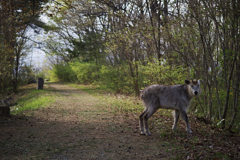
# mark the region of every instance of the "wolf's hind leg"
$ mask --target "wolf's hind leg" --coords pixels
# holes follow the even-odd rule
[[[148,119],[156,112],[157,108],[151,107],[149,107],[147,111],[143,117],[144,127],[145,134],[148,136],[151,136],[151,134],[148,128]]]
[[[176,111],[173,111],[174,122],[172,128],[172,130],[176,130],[177,126],[178,118],[179,120],[180,111],[178,110],[174,110]]]
[[[146,113],[147,111],[147,107],[146,107],[142,114],[139,116],[139,122],[140,132],[141,134],[145,134],[144,130],[143,117]]]

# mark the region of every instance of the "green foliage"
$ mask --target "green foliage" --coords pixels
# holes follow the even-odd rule
[[[70,66],[73,72],[77,77],[77,80],[81,83],[86,83],[84,84],[91,83],[96,82],[96,81],[98,78],[97,66],[93,63],[89,62],[78,62],[76,61],[71,63],[70,62]]]
[[[110,66],[102,65],[101,69],[100,70],[100,81],[99,83],[106,86],[113,91],[120,93],[130,94],[134,93],[134,80],[138,79],[137,80],[137,84],[138,82],[139,89],[148,86],[146,85],[157,84],[180,84],[184,83],[184,82],[183,78],[187,75],[186,70],[178,66],[174,67],[167,64],[167,62],[159,61],[155,60],[155,62],[149,62],[145,65],[141,64],[140,66],[139,62],[133,62],[133,66],[138,66],[137,74],[138,72],[138,77],[135,76],[133,77],[130,72],[128,64],[124,63],[120,65],[116,66]]]
[[[142,80],[144,85],[143,86],[154,84],[161,84],[170,85],[179,84],[183,84],[185,78],[188,74],[186,71],[186,69],[181,67],[182,66],[170,66],[166,61],[162,60],[158,61],[159,60],[155,59],[154,62],[149,62],[145,65],[141,65],[139,66]]]
[[[130,75],[128,67],[126,64],[122,64],[115,67],[113,66],[108,66],[102,65],[100,72],[100,84],[105,86],[115,92],[120,93],[128,93],[128,94],[133,92],[132,85],[132,79]]]
[[[134,81],[137,78],[138,87],[142,88],[148,85],[155,84],[180,84],[184,83],[182,78],[186,76],[186,70],[178,66],[174,67],[167,64],[167,62],[159,61],[155,60],[155,62],[149,62],[145,65],[141,64],[140,66],[139,62],[134,62],[133,65],[138,65],[138,77],[134,77],[132,76],[127,63],[124,63],[120,65],[115,66],[107,65],[102,65],[98,72],[97,66],[93,63],[87,62],[81,62],[77,61],[70,63],[70,66],[62,65],[54,66],[53,70],[49,72],[51,81],[80,82],[80,83],[89,84],[97,83],[116,93],[127,94],[134,94]]]
[[[51,81],[54,82],[60,81],[61,82],[75,82],[77,79],[76,75],[72,69],[71,66],[63,64],[58,64],[60,65],[55,65],[52,70],[49,71],[49,76]]]
[[[103,43],[101,43],[101,41],[100,36],[96,33],[92,32],[94,33],[88,33],[81,38],[79,39],[71,39],[69,40],[70,42],[74,47],[73,49],[67,49],[68,53],[69,51],[68,57],[71,59],[75,59],[81,57],[81,61],[86,62],[93,62],[96,58],[96,57],[100,58],[99,56],[101,55],[99,49],[103,47]]]

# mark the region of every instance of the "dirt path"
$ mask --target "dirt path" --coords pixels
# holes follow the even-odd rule
[[[173,157],[172,146],[166,142],[163,142],[158,135],[149,137],[139,135],[137,119],[112,112],[111,107],[99,98],[63,84],[51,84],[50,82],[49,87],[56,96],[56,103],[52,104],[51,106],[32,111],[29,111],[20,116],[13,116],[4,120],[0,125],[1,129],[0,138],[0,159],[172,159]]]

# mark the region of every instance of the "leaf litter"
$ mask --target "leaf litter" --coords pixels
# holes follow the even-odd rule
[[[100,99],[103,97],[94,96],[60,83],[49,83],[48,90],[57,94],[56,98],[57,102],[51,106],[35,110],[25,111],[20,114],[9,117],[0,117],[0,126],[1,130],[0,135],[0,159],[140,159],[222,159],[240,159],[240,138],[239,134],[231,134],[212,127],[193,115],[189,116],[191,127],[193,134],[186,134],[184,122],[180,119],[176,133],[171,130],[173,119],[171,115],[166,113],[167,111],[160,110],[149,119],[149,126],[153,136],[144,136],[139,134],[138,117],[141,113],[140,109],[117,110],[114,105],[105,102]],[[139,104],[139,100],[135,99],[132,102]]]

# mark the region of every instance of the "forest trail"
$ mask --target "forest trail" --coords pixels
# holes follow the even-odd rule
[[[134,116],[124,115],[113,111],[111,106],[97,97],[64,84],[58,83],[48,83],[48,89],[56,95],[56,102],[47,107],[35,110],[25,112],[20,116],[13,116],[5,122],[0,124],[1,129],[0,152],[0,159],[75,159],[152,159],[171,159],[175,157],[173,153],[173,146],[166,142],[162,141],[160,136],[156,134],[150,137],[139,135],[138,120],[137,115]]]

